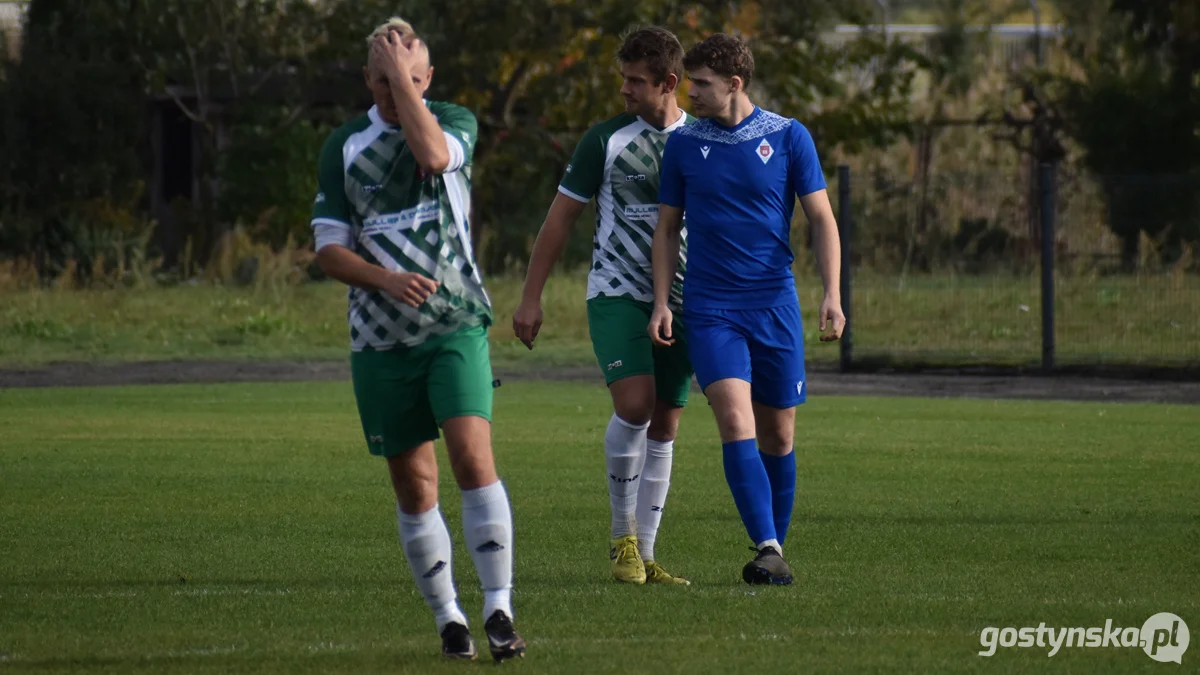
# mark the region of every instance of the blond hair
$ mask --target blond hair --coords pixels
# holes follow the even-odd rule
[[[402,38],[407,38],[416,35],[414,28],[409,22],[399,17],[391,17],[390,19],[376,28],[367,39],[368,44],[378,37],[387,36],[390,32],[394,31],[400,34]]]
[[[392,17],[386,22],[377,27],[366,40],[369,46],[376,38],[387,36],[393,32],[398,33],[405,44],[408,45],[412,39],[419,39],[412,25],[407,21],[399,17]],[[420,47],[426,58],[431,63],[431,57],[427,46],[422,40]]]

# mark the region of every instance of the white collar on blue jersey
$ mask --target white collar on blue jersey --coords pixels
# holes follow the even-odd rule
[[[752,111],[738,123],[732,126],[726,126],[713,118],[710,118],[715,127],[724,131],[731,132],[736,132],[750,123],[762,112],[758,105],[754,105]]]

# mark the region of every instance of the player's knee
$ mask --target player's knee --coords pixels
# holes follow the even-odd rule
[[[767,418],[759,428],[760,447],[768,454],[781,456],[786,454],[793,448],[795,429],[795,420],[794,415],[782,414],[776,414]]]
[[[678,431],[681,412],[682,408],[671,405],[659,400],[655,406],[648,430],[648,438],[658,442],[669,442],[674,441]]]
[[[755,427],[753,415],[747,412],[734,407],[718,410],[714,406],[714,412],[723,443],[733,440],[739,440],[745,438],[751,438],[755,436]]]
[[[490,430],[490,422],[484,418],[475,416],[463,416],[446,420],[443,424],[443,430],[452,471],[458,484],[461,489],[473,489],[493,483],[497,480],[491,443]]]
[[[653,420],[655,405],[653,390],[647,392],[639,390],[625,391],[619,396],[614,398],[614,412],[623,420],[629,424],[637,426],[644,425]]]
[[[647,437],[651,440],[658,442],[671,442],[675,440],[678,430],[678,423],[673,423],[669,420],[661,420],[658,418],[653,418],[647,432]]]
[[[450,458],[452,471],[460,488],[465,490],[473,489],[494,483],[497,479],[493,457],[490,447],[474,447],[451,454]]]
[[[411,514],[424,513],[437,504],[438,498],[436,473],[421,471],[398,473],[392,470],[392,481],[398,504],[403,512]]]
[[[496,473],[496,465],[492,460],[492,456],[490,452],[485,456],[476,456],[465,461],[461,461],[457,463],[450,461],[454,472],[455,481],[461,490],[472,490],[496,483],[499,478]]]
[[[793,450],[794,439],[792,434],[786,434],[774,433],[761,435],[758,440],[759,448],[764,454],[779,456],[784,456]]]
[[[497,479],[493,455],[489,444],[477,444],[457,447],[450,455],[451,468],[457,483],[462,490],[473,489],[494,483]]]

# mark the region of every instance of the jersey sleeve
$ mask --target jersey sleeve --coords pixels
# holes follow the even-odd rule
[[[659,202],[665,205],[683,209],[685,205],[685,182],[680,161],[682,150],[682,142],[677,135],[672,134],[668,139],[665,145],[660,170]]]
[[[478,136],[478,123],[474,114],[466,108],[458,105],[447,104],[437,109],[435,114],[446,139],[450,160],[443,173],[451,173],[471,163],[474,149]]]
[[[798,121],[793,120],[789,135],[791,140],[789,174],[792,188],[797,196],[804,196],[826,188],[827,186],[814,142],[808,130]]]
[[[570,198],[586,203],[597,194],[601,186],[606,158],[605,147],[606,143],[603,135],[594,126],[582,136],[560,182],[558,191]]]
[[[344,134],[335,132],[326,141],[321,151],[318,162],[318,192],[314,200],[311,225],[314,229],[317,250],[327,244],[337,244],[350,247],[352,240],[352,217],[350,205],[345,192],[345,182],[342,149],[345,138]]]

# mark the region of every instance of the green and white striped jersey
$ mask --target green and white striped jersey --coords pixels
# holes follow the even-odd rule
[[[628,297],[645,302],[654,300],[651,258],[652,241],[658,218],[660,168],[663,151],[669,134],[684,125],[693,123],[696,119],[684,113],[678,121],[661,130],[636,116],[624,113],[588,129],[580,141],[558,189],[561,194],[585,203],[595,196],[597,217],[592,266],[589,275],[587,297]],[[682,305],[682,284],[686,261],[686,229],[682,236],[679,268],[670,298],[671,308],[678,312]]]
[[[452,160],[443,175],[424,175],[406,142],[403,130],[382,120],[376,108],[338,129],[326,141],[319,160],[319,191],[314,204],[312,224],[315,230],[318,250],[329,243],[345,246],[371,263],[396,271],[417,272],[441,283],[437,291],[418,309],[400,302],[382,292],[350,287],[348,316],[352,350],[379,350],[420,344],[430,337],[491,323],[491,306],[471,249],[469,234],[471,157],[478,132],[475,116],[462,106],[440,102],[426,102],[443,129]]]

